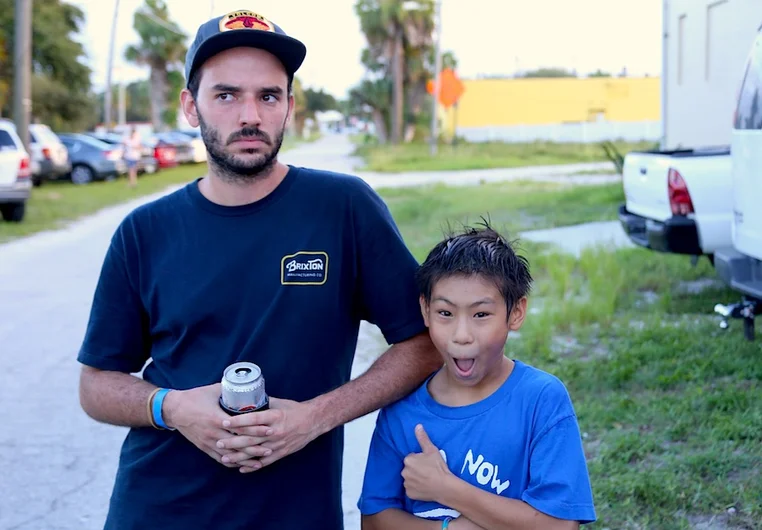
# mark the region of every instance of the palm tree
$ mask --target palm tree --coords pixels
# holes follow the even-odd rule
[[[166,111],[170,86],[168,71],[181,68],[184,57],[187,51],[186,44],[187,37],[174,22],[170,21],[167,7],[164,0],[145,0],[145,5],[135,13],[133,26],[142,41],[137,45],[129,46],[125,52],[125,58],[130,62],[150,68],[151,121],[155,130],[161,130],[167,121]]]

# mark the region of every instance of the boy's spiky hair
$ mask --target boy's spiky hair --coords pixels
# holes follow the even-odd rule
[[[447,237],[433,248],[424,262],[417,271],[416,278],[419,290],[426,303],[430,303],[434,284],[445,278],[460,275],[469,276],[478,275],[494,283],[503,296],[509,316],[516,303],[530,292],[533,279],[530,274],[528,260],[523,256],[517,255],[513,245],[491,227],[487,219],[482,218],[482,222],[478,223],[475,227],[465,226],[462,232],[457,234],[449,230]]]

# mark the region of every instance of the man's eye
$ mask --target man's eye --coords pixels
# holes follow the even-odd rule
[[[228,93],[222,93],[217,95],[217,99],[218,99],[225,101],[229,101],[231,98],[232,100],[232,94]]]
[[[277,101],[277,97],[276,96],[272,94],[268,94],[268,95],[263,96],[263,100],[264,98],[266,102],[275,102]]]

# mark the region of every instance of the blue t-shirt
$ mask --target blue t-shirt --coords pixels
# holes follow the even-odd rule
[[[422,452],[413,429],[418,423],[422,424],[433,444],[439,448],[449,468],[456,476],[481,489],[504,497],[522,500],[540,511],[553,517],[587,523],[596,519],[586,462],[577,421],[570,398],[563,383],[554,376],[516,360],[513,372],[502,386],[485,399],[467,406],[449,407],[435,402],[428,390],[428,379],[416,392],[380,411],[371,443],[362,493],[357,506],[363,515],[371,515],[389,508],[396,508],[423,518],[434,519],[460,516],[457,511],[434,502],[415,501],[406,496],[401,474],[407,454]]]
[[[219,382],[225,367],[237,361],[252,361],[262,368],[268,395],[302,402],[337,388],[349,380],[361,319],[378,324],[389,343],[397,343],[424,331],[414,278],[417,262],[406,247],[385,204],[365,182],[352,176],[292,167],[281,184],[261,201],[231,208],[210,202],[199,191],[197,181],[132,212],[115,232],[103,264],[79,361],[99,369],[135,373],[145,367],[144,378],[159,387],[188,389]],[[246,474],[225,467],[192,445],[179,433],[148,428],[131,428],[123,445],[105,529],[112,530],[215,528],[236,529],[343,528],[341,497],[343,431],[340,427],[310,443],[305,448],[257,472]]]

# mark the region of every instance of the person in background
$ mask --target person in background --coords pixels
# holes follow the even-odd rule
[[[142,155],[142,144],[140,136],[135,126],[132,126],[129,131],[125,135],[123,140],[124,156],[128,171],[128,186],[133,187],[137,186],[138,170],[138,164]]]

